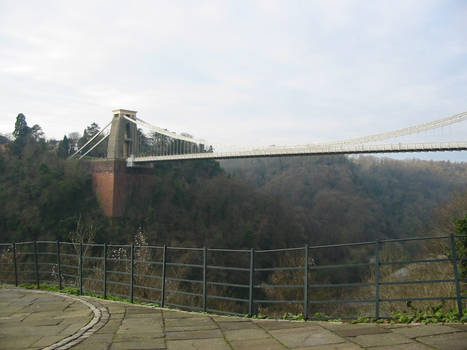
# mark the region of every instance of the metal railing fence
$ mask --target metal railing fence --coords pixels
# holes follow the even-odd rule
[[[366,316],[378,318],[388,317],[387,307],[382,313],[382,305],[394,303],[440,301],[453,303],[461,315],[467,298],[463,293],[462,289],[467,280],[461,276],[459,265],[465,266],[466,257],[459,257],[456,248],[456,240],[467,237],[466,235],[452,235],[380,240],[375,241],[266,250],[198,248],[75,243],[54,241],[37,241],[0,244],[0,281],[17,285],[21,283],[33,283],[40,287],[40,283],[58,284],[59,288],[70,286],[79,288],[79,293],[90,292],[103,295],[105,299],[111,295],[127,298],[130,302],[139,301],[156,303],[163,307],[167,306],[198,311],[237,315],[286,312],[301,313],[304,318],[327,318],[325,311],[334,310],[333,318],[356,319],[355,310],[366,310]],[[433,258],[419,259],[401,258],[401,247],[406,244],[433,241],[444,241],[444,254]],[[413,291],[420,285],[452,286],[448,295],[420,296],[396,295],[404,286]],[[399,276],[412,277],[407,272],[417,265],[425,266],[427,272],[434,266],[442,267],[445,272],[436,279],[404,279]],[[355,249],[354,257],[363,258],[363,262],[339,263],[339,249],[345,249],[347,260],[350,249]],[[349,288],[362,292],[364,297],[355,297],[355,292],[336,293],[336,290]],[[354,276],[366,276],[350,282],[352,268]],[[382,292],[382,288],[392,288],[388,297]],[[354,314],[349,317],[340,314],[350,310]],[[397,270],[393,271],[395,266],[403,266]]]

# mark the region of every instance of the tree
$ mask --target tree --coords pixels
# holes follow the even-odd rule
[[[13,134],[15,137],[17,139],[28,135],[30,131],[30,129],[27,124],[25,115],[23,113],[19,113],[16,120],[15,127]]]
[[[37,124],[35,124],[31,129],[30,127],[30,132],[35,141],[40,141],[44,139],[44,133],[41,127]]]
[[[8,137],[1,134],[0,135],[0,144],[7,144],[11,141],[10,140]]]
[[[59,142],[58,150],[57,151],[58,156],[62,158],[67,158],[70,154],[71,149],[69,139],[65,136],[64,136],[63,140]]]
[[[455,232],[457,232],[458,228],[455,223],[461,218],[467,216],[467,190],[460,191],[456,191],[451,199],[439,207],[434,213],[434,228],[436,233],[441,234],[449,234]]]
[[[70,149],[73,153],[74,152],[78,150],[78,143],[81,136],[79,132],[72,132],[68,134],[68,140],[70,144]]]
[[[92,137],[99,133],[100,129],[99,125],[97,123],[93,122],[91,125],[87,126],[83,133],[83,136],[79,139],[78,144],[79,148],[86,144]],[[97,147],[89,153],[89,156],[96,157],[106,157],[107,153],[107,142],[104,141]],[[88,150],[93,145],[101,140],[104,136],[101,134],[89,145],[83,150],[84,152]]]
[[[100,131],[100,128],[97,123],[93,122],[91,125],[87,126],[85,130],[83,132],[83,136],[80,138],[78,143],[79,147],[81,147],[94,136]]]
[[[21,158],[21,156],[28,142],[28,136],[30,135],[31,131],[27,124],[25,115],[20,112],[17,117],[15,124],[15,128],[13,134],[15,138],[14,142],[12,146],[12,152]]]

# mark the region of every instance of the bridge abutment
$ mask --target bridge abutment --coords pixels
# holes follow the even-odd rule
[[[126,160],[138,152],[137,134],[136,119],[136,111],[122,109],[112,110],[113,114],[111,129],[108,143],[107,160],[90,160],[90,169],[92,176],[93,189],[102,208],[104,214],[108,217],[118,217],[122,216],[127,208],[128,201],[134,191],[138,191],[138,194],[144,196],[144,193],[149,193],[148,189],[154,182],[151,169],[145,168],[128,168]]]

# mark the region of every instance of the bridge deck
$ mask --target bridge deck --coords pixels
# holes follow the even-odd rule
[[[129,167],[142,163],[181,160],[208,159],[227,159],[242,158],[265,157],[291,156],[308,155],[326,155],[349,154],[389,153],[428,152],[451,151],[463,151],[467,150],[467,142],[450,142],[448,143],[420,143],[404,144],[400,143],[396,144],[374,145],[338,145],[318,146],[314,145],[299,147],[271,147],[266,149],[262,149],[247,151],[221,152],[213,152],[156,156],[136,157],[126,159]]]

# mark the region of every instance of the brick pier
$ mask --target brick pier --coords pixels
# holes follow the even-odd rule
[[[121,217],[125,211],[128,201],[134,191],[141,193],[147,193],[154,183],[152,169],[148,168],[127,168],[125,160],[98,160],[90,162],[90,166],[92,175],[93,189],[102,207],[104,214],[109,217]]]

